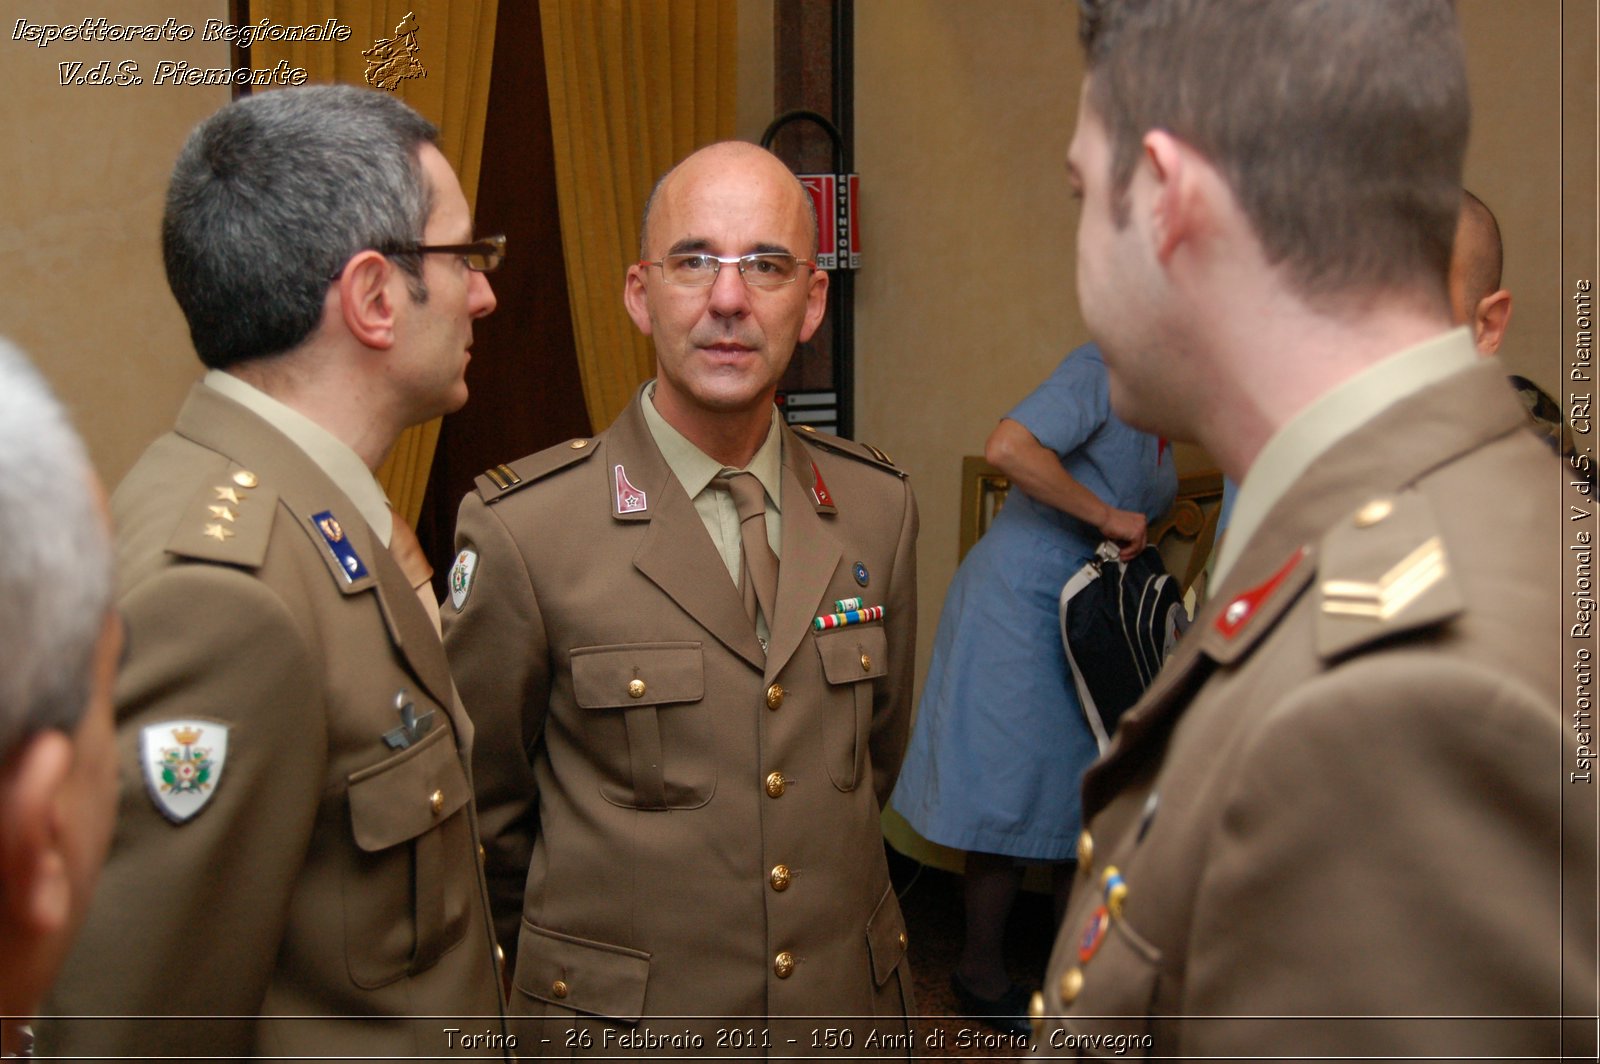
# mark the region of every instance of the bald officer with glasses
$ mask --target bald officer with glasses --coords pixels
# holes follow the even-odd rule
[[[895,780],[907,732],[914,646],[916,505],[904,475],[880,452],[836,437],[790,430],[774,409],[774,395],[796,344],[811,336],[823,316],[828,277],[813,265],[817,229],[804,188],[775,156],[750,144],[720,143],[693,154],[662,178],[646,209],[640,262],[628,269],[623,302],[655,346],[658,372],[608,430],[489,470],[462,504],[444,626],[452,666],[479,733],[474,762],[500,942],[516,958],[509,1010],[523,1055],[588,1047],[690,1056],[909,1053],[911,1000],[905,929],[886,866],[878,816]]]
[[[127,658],[116,694],[122,794],[112,852],[77,950],[58,981],[39,1040],[40,1055],[74,1058],[506,1056],[508,1044],[471,787],[472,728],[453,690],[420,548],[372,475],[403,429],[461,407],[474,322],[496,306],[486,277],[504,250],[499,240],[473,241],[469,206],[428,122],[386,93],[329,87],[256,94],[221,110],[193,132],[175,165],[162,228],[167,275],[207,374],[189,393],[173,430],[147,449],[114,495],[120,610],[127,626]]]

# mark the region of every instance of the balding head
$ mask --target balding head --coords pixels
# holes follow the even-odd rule
[[[1464,189],[1450,266],[1449,287],[1453,316],[1456,323],[1472,328],[1475,343],[1483,355],[1491,355],[1497,352],[1510,317],[1511,295],[1501,287],[1503,249],[1501,234],[1495,216],[1480,198]]]
[[[640,229],[640,258],[650,258],[650,229],[652,217],[665,188],[680,181],[695,182],[702,172],[711,172],[728,165],[749,165],[761,170],[767,170],[787,183],[792,183],[799,198],[798,206],[805,212],[811,240],[809,250],[796,249],[795,253],[803,257],[814,257],[818,242],[818,223],[815,206],[809,193],[784,163],[768,150],[752,143],[739,141],[726,141],[715,143],[692,153],[662,176],[653,188],[646,204]]]

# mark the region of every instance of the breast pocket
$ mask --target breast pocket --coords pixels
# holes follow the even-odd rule
[[[886,635],[881,624],[850,626],[816,635],[815,642],[831,693],[846,696],[830,698],[824,721],[827,771],[835,787],[842,791],[852,791],[866,773],[874,695],[877,683],[888,671]]]
[[[357,854],[343,885],[346,950],[351,977],[356,984],[371,989],[429,969],[448,950],[461,942],[468,927],[475,879],[471,872],[474,848],[467,810],[471,792],[449,726],[436,726],[426,737],[400,753],[348,777],[348,799]]]
[[[713,730],[704,701],[704,667],[700,642],[664,642],[575,648],[570,656],[575,704],[595,715],[594,726],[602,729],[619,721],[625,736],[626,762],[602,766],[600,793],[610,803],[630,809],[682,809],[699,807],[710,801],[716,785]],[[618,743],[589,744],[602,758],[623,753]]]

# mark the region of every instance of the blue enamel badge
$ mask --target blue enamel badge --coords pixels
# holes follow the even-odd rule
[[[869,573],[867,568],[862,562],[858,561],[854,564],[853,571],[854,579],[861,587],[866,587],[869,582]]]
[[[367,570],[345,535],[340,524],[329,510],[312,516],[312,520],[338,563],[347,581],[352,583],[367,576]]]

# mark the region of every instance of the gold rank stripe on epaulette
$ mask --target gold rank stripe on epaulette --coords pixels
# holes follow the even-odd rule
[[[810,425],[799,424],[791,427],[805,434],[807,442],[838,454],[853,458],[904,478],[908,476],[906,472],[895,465],[887,453],[875,446],[819,432]]]
[[[1400,612],[1447,575],[1448,568],[1440,539],[1434,535],[1374,582],[1331,579],[1321,583],[1324,613],[1388,620]]]
[[[522,478],[509,466],[503,463],[485,471],[485,475],[497,485],[503,492],[521,483]]]
[[[578,438],[524,457],[510,463],[502,463],[484,471],[476,480],[479,495],[487,503],[494,502],[566,467],[589,457],[596,449],[594,439]]]
[[[278,497],[276,491],[262,485],[254,472],[241,468],[234,468],[219,476],[208,478],[191,499],[166,546],[168,552],[184,557],[251,567],[259,566],[264,559],[271,532]]]

